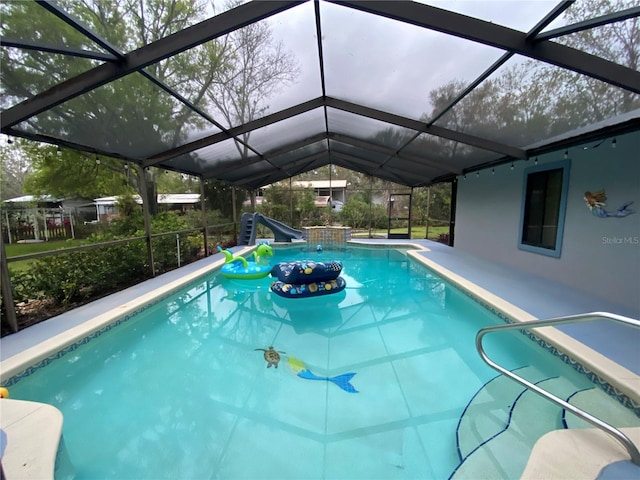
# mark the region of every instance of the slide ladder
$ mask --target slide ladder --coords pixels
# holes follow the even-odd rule
[[[253,213],[245,212],[241,218],[241,228],[238,243],[240,245],[255,245],[256,241],[256,228],[259,223],[270,229],[274,234],[274,240],[277,242],[290,242],[294,239],[302,239],[302,232],[291,227],[283,223],[265,216],[259,213]]]

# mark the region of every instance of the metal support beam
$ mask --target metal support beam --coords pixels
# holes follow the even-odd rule
[[[442,163],[435,160],[429,159],[410,154],[404,153],[397,154],[395,149],[379,145],[368,141],[355,138],[347,135],[329,132],[329,138],[336,141],[364,149],[395,157],[396,157],[400,160],[414,163],[423,167],[429,167],[441,169],[448,167]]]
[[[498,48],[548,63],[586,75],[636,93],[640,93],[640,72],[635,70],[590,54],[557,43],[546,41],[532,42],[527,40],[527,34],[496,24],[464,15],[415,2],[393,1],[349,1],[327,0],[337,4],[411,24]]]
[[[203,235],[204,248],[205,252],[205,257],[209,255],[208,242],[207,221],[207,217],[205,197],[205,190],[204,186],[205,180],[201,175],[199,178],[200,197],[201,213],[202,217]]]
[[[328,106],[352,113],[364,116],[417,131],[444,138],[477,147],[486,150],[503,154],[511,157],[525,159],[526,155],[524,150],[506,145],[483,138],[434,125],[429,125],[426,123],[360,105],[342,100],[329,97],[326,100]]]
[[[91,29],[85,26],[81,21],[64,10],[58,3],[48,0],[36,0],[36,3],[68,25],[119,59],[123,58],[123,53],[115,46],[99,35]]]
[[[14,333],[18,331],[17,319],[15,305],[12,293],[12,286],[8,269],[4,240],[1,230],[0,232],[0,281],[2,297],[7,321],[11,329]],[[7,223],[7,228],[10,228]]]
[[[59,18],[73,28],[112,54],[115,59],[122,61],[125,57],[125,53],[92,30],[86,26],[78,19],[66,12],[56,4],[48,0],[36,0],[41,6]],[[140,69],[140,73],[146,78],[185,105],[190,110],[196,113],[214,125],[221,130],[225,130],[225,128],[206,113],[172,88],[167,85],[162,81],[144,69]]]
[[[0,46],[7,47],[17,48],[22,50],[26,50],[59,54],[67,56],[90,59],[99,61],[108,62],[118,61],[118,57],[107,53],[84,50],[85,49],[62,46],[55,46],[51,44],[36,41],[4,37],[0,37]]]
[[[113,152],[62,139],[48,135],[28,132],[28,131],[17,130],[13,128],[10,128],[2,132],[7,135],[22,138],[36,142],[45,143],[56,145],[81,152],[86,152],[124,160],[138,164],[142,164],[143,159],[134,157],[126,156]]]
[[[594,18],[568,25],[555,29],[540,33],[534,37],[534,41],[543,41],[548,40],[562,36],[571,34],[628,19],[635,18],[640,16],[640,7],[633,7],[622,11]]]
[[[295,160],[286,165],[287,168],[293,167],[299,164],[317,160],[318,159],[327,156],[327,152],[320,152],[315,154]],[[265,176],[269,176],[275,173],[281,173],[280,171],[276,172],[269,170],[271,171],[263,171],[254,173],[250,175],[242,175],[242,179],[249,182],[254,179],[260,178]],[[288,178],[288,175],[283,175],[281,179]],[[263,186],[263,184],[258,186]],[[230,182],[233,183],[233,181]]]
[[[61,83],[3,112],[1,120],[1,129],[4,130],[42,112],[101,86],[155,63],[261,20],[299,4],[299,1],[281,1],[274,0],[267,2],[249,2],[176,33],[163,38],[127,54],[122,61],[104,64]]]
[[[152,278],[156,276],[152,242],[150,216],[147,175],[146,169],[139,166],[137,166],[141,185],[141,192],[144,221],[145,237],[147,248],[147,255]]]
[[[317,98],[251,121],[244,124],[197,140],[180,146],[151,157],[145,161],[145,166],[153,166],[191,152],[230,139],[228,138],[237,137],[257,129],[262,128],[289,118],[309,111],[321,107],[323,103],[321,98]]]
[[[384,169],[376,168],[376,177],[384,178],[390,181],[404,185],[411,185],[412,181],[408,181],[408,178],[402,177],[395,173],[390,170],[398,170],[388,167]],[[355,156],[339,152],[333,151],[332,154],[333,157],[341,159],[348,162],[367,163],[368,161]],[[414,176],[416,172],[404,172],[409,174],[410,176]]]
[[[315,143],[320,142],[326,139],[326,134],[323,130],[323,132],[318,133],[300,140],[290,143],[272,150],[267,151],[264,155],[270,158],[274,158],[278,156],[283,155],[296,150]]]
[[[473,81],[461,92],[451,102],[429,121],[430,126],[434,123],[449,111],[503,65],[514,56],[514,52],[506,52],[496,61]],[[543,29],[570,7],[574,0],[566,0],[559,4],[527,33],[527,40],[531,40]]]

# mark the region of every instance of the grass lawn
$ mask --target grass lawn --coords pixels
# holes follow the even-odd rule
[[[442,226],[440,227],[429,227],[429,233],[428,238],[431,240],[436,240],[440,234],[449,232],[449,226]],[[422,226],[423,227],[413,227],[411,230],[411,239],[425,239],[426,233],[426,227]],[[386,237],[387,233],[387,229],[372,229],[372,235],[377,236],[382,236]],[[391,233],[406,233],[406,229],[391,229]],[[353,237],[362,237],[363,235],[354,234]],[[368,230],[365,235],[368,236]]]
[[[33,243],[19,244],[15,243],[9,244],[5,244],[5,247],[7,258],[10,258],[30,254],[62,249],[77,246],[82,244],[82,240],[67,239],[69,240],[60,240],[37,243]],[[26,270],[33,260],[26,260],[22,261],[9,263],[9,270],[16,271]]]

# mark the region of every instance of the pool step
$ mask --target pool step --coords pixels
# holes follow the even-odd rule
[[[563,409],[535,393],[522,388],[513,398],[513,403],[503,430],[484,439],[466,456],[451,477],[453,479],[478,478],[518,478],[523,471],[534,444],[541,436],[550,431],[563,428],[562,419]],[[561,398],[567,399],[576,392],[576,385],[563,378],[554,377],[533,382]],[[464,437],[465,432],[460,431],[460,438]],[[476,411],[477,415],[481,416],[483,411]]]
[[[465,409],[458,424],[456,432],[459,459],[462,460],[481,444],[504,430],[507,426],[512,408],[516,400],[526,389],[516,382],[502,375],[498,375],[478,390]],[[512,371],[532,382],[536,382],[546,378],[536,367],[526,366]]]
[[[587,390],[582,390],[577,392],[569,398],[568,402],[617,428],[640,427],[640,418],[630,409],[625,407],[617,400],[603,391],[599,388],[592,388]],[[563,409],[563,421],[565,428],[595,428],[589,423],[579,418],[575,415]]]

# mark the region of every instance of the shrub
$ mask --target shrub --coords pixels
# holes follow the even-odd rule
[[[449,245],[449,233],[441,233],[438,237],[437,241],[444,244]]]
[[[354,197],[346,202],[338,215],[342,223],[353,228],[368,228],[370,220],[373,228],[386,228],[388,223],[388,217],[385,208],[379,204],[374,204],[370,207],[368,203],[357,197]]]
[[[47,257],[34,261],[26,271],[14,273],[12,280],[15,301],[20,302],[34,299],[51,298],[58,304],[66,305],[83,300],[130,285],[145,278],[150,270],[148,265],[145,241],[141,240],[123,244]],[[165,271],[177,266],[176,236],[168,235],[152,239],[157,272]],[[118,223],[107,233],[91,235],[86,243],[98,243],[135,236],[142,236],[144,231],[140,229],[130,232],[136,223],[130,219]],[[183,230],[188,228],[184,219],[171,212],[164,212],[152,218],[152,232],[162,232]],[[180,234],[181,254],[181,262],[185,263],[196,257],[202,247],[202,238],[196,235],[185,234]]]
[[[14,289],[14,301],[21,302],[36,299],[51,298],[58,304],[66,305],[84,300],[113,290],[124,285],[128,285],[145,278],[145,262],[146,254],[143,241],[120,245],[109,246],[99,250],[89,250],[57,255],[37,260],[24,272],[18,272],[13,275],[12,282]]]

